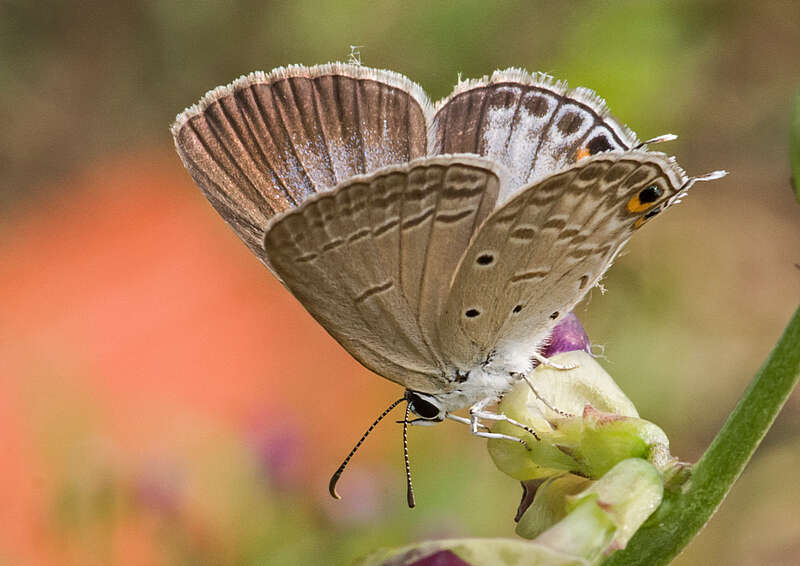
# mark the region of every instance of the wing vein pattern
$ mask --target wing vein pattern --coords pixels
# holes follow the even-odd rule
[[[496,353],[519,352],[529,355],[544,341],[560,318],[572,310],[604,273],[619,250],[638,226],[643,214],[629,210],[627,204],[646,188],[658,197],[648,204],[648,210],[662,210],[684,185],[685,178],[682,171],[666,156],[653,152],[630,151],[602,153],[586,159],[563,171],[523,188],[509,201],[493,212],[477,233],[460,263],[439,324],[442,346],[457,367],[473,367]]]
[[[280,216],[269,226],[265,238],[265,256],[286,285],[314,317],[364,365],[386,377],[421,391],[441,389],[451,367],[443,355],[436,330],[458,262],[471,241],[475,230],[492,211],[499,190],[500,180],[491,163],[473,156],[442,156],[416,160],[407,165],[384,169],[369,176],[356,177]]]

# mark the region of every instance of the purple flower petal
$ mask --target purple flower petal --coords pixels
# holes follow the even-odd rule
[[[450,550],[441,550],[413,562],[407,566],[472,566],[460,558]]]
[[[559,353],[580,350],[590,352],[591,343],[584,329],[576,315],[570,312],[555,326],[546,346],[542,352],[545,357],[550,357]]]

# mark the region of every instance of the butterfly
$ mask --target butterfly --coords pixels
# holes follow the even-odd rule
[[[702,177],[688,177],[670,156],[646,150],[646,144],[674,139],[670,134],[640,143],[635,134],[611,115],[603,101],[587,88],[571,89],[547,76],[510,68],[479,80],[461,81],[447,98],[433,105],[420,86],[400,74],[353,64],[336,63],[312,67],[292,66],[251,74],[207,93],[198,103],[179,114],[171,129],[179,156],[199,188],[232,229],[312,315],[360,364],[405,388],[406,425],[410,410],[419,422],[437,422],[448,418],[468,423],[477,436],[497,437],[479,424],[479,418],[503,419],[483,409],[531,371],[553,330],[599,281],[630,237],[648,221],[679,201],[695,182],[722,177],[721,170]],[[469,420],[452,413],[471,406]]]

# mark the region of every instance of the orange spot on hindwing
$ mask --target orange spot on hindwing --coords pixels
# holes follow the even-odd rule
[[[652,208],[663,194],[663,190],[656,184],[651,184],[641,190],[629,200],[626,206],[627,210],[632,213],[644,212]]]

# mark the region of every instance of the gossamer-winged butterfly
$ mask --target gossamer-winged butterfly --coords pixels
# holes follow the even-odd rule
[[[691,179],[668,155],[645,150],[647,144],[675,139],[670,134],[640,143],[634,133],[610,115],[603,100],[586,88],[571,89],[547,76],[509,69],[479,80],[460,82],[450,96],[433,105],[419,85],[394,72],[337,63],[312,67],[294,66],[249,75],[211,91],[177,117],[172,129],[178,153],[197,185],[234,231],[309,312],[351,355],[372,371],[407,388],[404,397],[394,402],[368,430],[405,399],[404,441],[408,422],[429,423],[450,419],[469,424],[476,435],[521,440],[487,432],[479,419],[509,420],[483,409],[530,372],[536,361],[547,363],[540,352],[555,327],[601,278],[634,230],[681,199],[696,181],[720,178],[722,171]],[[330,491],[336,498],[335,485],[353,450],[331,480]],[[409,505],[414,506],[406,450]],[[451,413],[470,406],[470,419]]]

